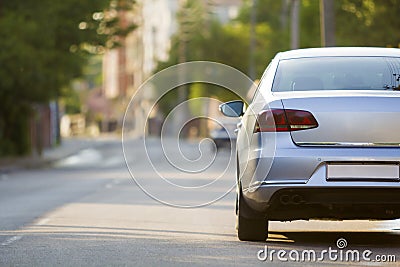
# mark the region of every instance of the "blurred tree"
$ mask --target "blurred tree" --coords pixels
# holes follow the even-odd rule
[[[193,38],[189,39],[186,44],[186,61],[193,61],[200,60],[211,61],[225,64],[236,68],[245,73],[248,69],[249,51],[248,34],[248,25],[229,25],[223,26],[218,22],[214,20],[208,26],[207,35],[198,35],[193,32]],[[237,95],[230,93],[227,89],[211,84],[194,84],[188,86],[188,94],[190,98],[199,97],[208,97],[213,96],[223,101],[237,99]],[[158,69],[161,70],[165,68],[179,63],[179,36],[173,36],[173,46],[170,52],[170,56],[168,62],[159,62]],[[164,114],[168,114],[170,110],[176,106],[178,101],[178,94],[177,90],[173,90],[162,98],[159,104]],[[260,34],[267,35],[269,30],[258,26],[257,30]]]
[[[290,43],[289,14],[291,0],[256,0],[256,18],[257,28],[261,28],[268,29],[268,35],[262,35],[256,30],[256,42],[257,44],[255,53],[256,67],[256,77],[260,78],[268,63],[276,53],[290,49]],[[250,0],[245,0],[236,22],[242,24],[246,27],[249,27],[251,16],[251,4],[254,2]],[[249,40],[251,36],[247,35],[247,40]]]
[[[61,92],[61,88],[68,84],[72,79],[81,76],[83,68],[90,54],[102,53],[106,48],[117,46],[120,39],[135,28],[135,25],[121,25],[118,18],[118,13],[132,8],[135,0],[101,0],[91,1],[69,0],[60,1],[46,0],[39,1],[31,0],[14,0],[12,1],[2,1],[0,12],[0,35],[2,39],[0,43],[0,103],[0,155],[24,154],[29,152],[29,122],[33,112],[32,106],[36,103],[44,103],[59,96]]]
[[[227,25],[221,25],[218,21],[201,1],[190,0],[186,2],[187,4],[184,14],[196,14],[196,16],[189,16],[191,19],[182,19],[186,16],[181,17],[178,12],[178,20],[183,28],[183,33],[179,32],[172,37],[172,45],[168,61],[158,63],[157,72],[182,61],[182,54],[181,46],[183,40],[185,48],[184,55],[185,61],[193,61],[200,60],[211,61],[225,64],[233,67],[245,73],[249,70],[249,51],[250,25],[242,23],[238,21]],[[221,87],[209,84],[197,84],[190,85],[188,90],[190,98],[199,97],[216,97],[222,101],[226,101],[239,98],[238,96],[226,89]],[[255,28],[258,37],[256,45],[256,68],[258,74],[262,73],[267,63],[264,57],[259,56],[262,49],[270,45],[272,33],[271,28],[266,24],[258,24]],[[159,105],[164,114],[168,114],[170,110],[176,106],[178,101],[178,94],[177,90],[172,90],[161,99]]]
[[[320,21],[320,1],[312,0],[302,0],[301,14],[300,19],[300,48],[315,47],[321,47]]]
[[[337,28],[336,26],[337,41],[337,45],[342,46],[367,46],[390,47],[400,47],[400,36],[399,32],[400,24],[399,16],[400,12],[400,0],[343,0],[335,2],[336,6]]]
[[[179,40],[185,39],[185,61],[206,60],[220,62],[236,68],[247,74],[249,67],[250,19],[252,0],[244,0],[238,18],[226,25],[222,25],[205,13],[206,9],[197,7],[197,13],[192,11],[184,14],[197,14],[188,16],[192,19],[181,20],[179,24],[186,23],[186,30],[183,36],[178,34],[173,37],[169,60],[165,62],[159,62],[158,71],[179,62]],[[400,13],[400,0],[335,0],[336,42],[337,46],[379,46],[400,47],[400,35],[398,31],[400,24],[398,17]],[[256,0],[256,44],[255,53],[256,75],[259,79],[270,60],[279,52],[290,49],[290,12],[293,0]],[[300,48],[321,46],[320,21],[320,1],[314,0],[301,0],[300,25]],[[222,100],[229,100],[232,96],[226,94],[226,90],[205,84],[190,86],[189,97],[210,96],[216,96]],[[176,106],[177,93],[172,91],[164,97],[160,103],[163,111],[167,113],[171,109]],[[202,1],[188,0],[191,6],[199,5]]]
[[[400,41],[400,36],[398,32],[400,25],[398,18],[398,14],[400,14],[400,0],[334,0],[335,8],[336,32],[336,46],[366,46],[389,47],[399,47]],[[302,0],[301,17],[301,47],[316,47],[320,46],[320,40],[319,1],[309,0]]]
[[[65,108],[65,113],[68,114],[77,114],[81,112],[81,103],[79,93],[75,90],[67,90],[67,91],[64,95],[63,100]]]

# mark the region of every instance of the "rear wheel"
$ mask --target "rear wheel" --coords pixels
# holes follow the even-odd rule
[[[258,214],[249,207],[244,200],[240,188],[237,198],[237,226],[238,236],[239,240],[244,241],[265,241],[268,236],[268,220],[259,214]]]

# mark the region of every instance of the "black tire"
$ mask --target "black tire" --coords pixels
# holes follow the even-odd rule
[[[259,214],[257,214],[248,206],[244,200],[240,189],[237,199],[238,199],[237,204],[237,226],[238,236],[239,240],[244,241],[265,241],[268,236],[268,220]],[[255,217],[250,217],[249,215],[253,215]]]

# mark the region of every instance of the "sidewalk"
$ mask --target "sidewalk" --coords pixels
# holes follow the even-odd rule
[[[25,169],[31,169],[48,167],[53,163],[57,161],[70,156],[77,153],[82,150],[89,148],[95,148],[104,144],[109,141],[113,141],[120,140],[120,136],[116,135],[105,135],[95,138],[83,137],[79,137],[63,138],[62,142],[59,146],[52,148],[45,149],[42,154],[42,156],[36,155],[27,156],[23,157],[7,158],[0,158],[0,173],[7,173],[18,170]]]

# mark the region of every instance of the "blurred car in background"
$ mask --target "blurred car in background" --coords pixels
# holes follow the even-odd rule
[[[235,129],[237,129],[237,125],[240,121],[240,119],[234,118],[219,118],[216,123],[212,123],[211,129],[209,133],[210,137],[213,141],[217,149],[224,148],[231,148],[235,146],[236,140],[236,136]]]

